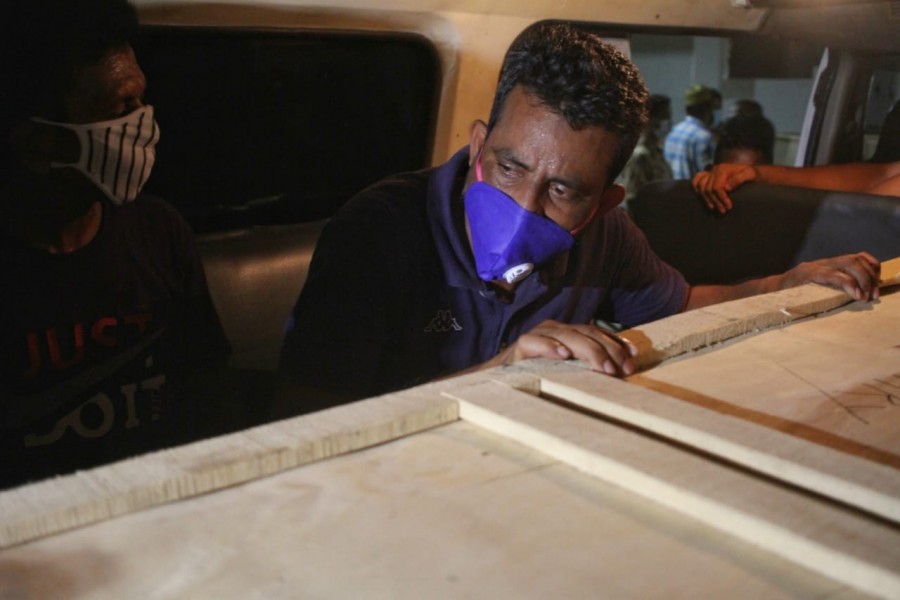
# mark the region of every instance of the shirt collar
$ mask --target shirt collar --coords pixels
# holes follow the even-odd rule
[[[706,129],[707,128],[704,122],[698,118],[691,115],[686,115],[686,121],[700,128]]]

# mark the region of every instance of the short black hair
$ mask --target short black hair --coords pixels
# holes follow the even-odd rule
[[[8,167],[8,137],[13,127],[22,120],[35,116],[60,120],[63,95],[71,89],[80,68],[97,63],[108,51],[133,43],[138,31],[138,20],[135,8],[125,0],[7,0],[4,4],[0,21],[0,87],[4,91],[0,95],[0,156],[3,162],[0,168]]]
[[[56,100],[73,85],[76,74],[80,68],[96,63],[110,50],[132,43],[137,35],[138,21],[135,8],[125,0],[23,0],[12,2],[6,7],[1,45],[3,58],[2,81],[5,94],[12,92],[21,111],[33,111],[42,103]]]
[[[720,137],[716,146],[714,162],[719,163],[726,152],[735,149],[755,150],[761,154],[767,163],[772,163],[774,154],[775,132],[773,124],[767,119],[760,115],[745,114],[732,117],[724,122],[719,131]]]
[[[651,94],[648,99],[648,114],[649,118],[658,120],[670,115],[671,107],[671,100],[668,96],[661,94]]]
[[[751,115],[763,116],[764,114],[762,105],[757,101],[750,99],[740,99],[735,102],[734,109],[734,116]]]
[[[512,90],[520,85],[545,106],[563,116],[571,128],[577,130],[596,125],[619,136],[619,145],[608,175],[610,183],[614,180],[627,161],[647,120],[647,89],[637,68],[620,52],[596,34],[569,24],[541,22],[527,28],[515,38],[505,56],[493,102],[488,129],[492,129],[500,118],[506,101]]]

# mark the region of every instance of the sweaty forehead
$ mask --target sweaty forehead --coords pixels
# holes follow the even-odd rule
[[[122,106],[133,100],[142,98],[146,85],[146,80],[129,45],[108,51],[97,63],[81,68],[75,75],[75,85],[66,95],[65,103],[68,120],[75,123],[86,123],[112,119],[118,117]]]

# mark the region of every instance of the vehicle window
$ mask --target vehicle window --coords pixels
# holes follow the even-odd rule
[[[684,91],[690,84],[699,83],[718,89],[722,95],[721,120],[732,116],[737,100],[755,100],[762,106],[764,115],[773,123],[776,133],[774,160],[776,164],[793,164],[817,65],[824,48],[813,44],[745,35],[732,37],[656,33],[650,34],[636,33],[630,36],[631,58],[640,69],[651,92],[669,96],[672,101],[672,122],[676,123],[684,118]]]
[[[154,104],[161,131],[156,167],[146,189],[178,207],[197,232],[219,231],[259,224],[302,222],[328,217],[353,194],[388,174],[428,166],[441,76],[437,56],[431,44],[416,35],[317,31],[239,30],[191,27],[146,27],[136,52],[148,79],[147,101]]]

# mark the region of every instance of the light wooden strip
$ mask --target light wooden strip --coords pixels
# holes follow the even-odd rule
[[[651,499],[819,573],[880,597],[900,597],[900,530],[843,507],[751,475],[610,424],[581,415],[493,381],[444,391],[460,402],[460,418],[534,448],[591,475]]]
[[[232,486],[315,461],[368,447],[457,420],[457,404],[435,393],[386,396],[271,424],[229,435],[130,459],[98,468],[13,489],[0,494],[0,548],[162,504]]]
[[[555,372],[546,368],[541,373],[541,392],[675,441],[691,446],[754,470],[854,506],[900,524],[900,471],[741,419],[684,402],[655,391],[586,370],[578,372]]]
[[[682,313],[621,332],[620,336],[633,344],[639,350],[635,360],[636,368],[644,369],[657,364],[669,358],[752,332],[759,331],[832,310],[852,301],[843,291],[808,283],[802,286],[714,305]],[[900,257],[883,263],[879,287],[885,287],[900,283]]]
[[[900,257],[899,257],[883,262],[881,265],[881,269],[879,285],[880,288],[896,285],[900,285]]]
[[[813,284],[802,286],[714,305],[678,314],[621,332],[619,336],[627,340],[639,350],[634,360],[637,369],[646,369],[672,357],[752,332],[760,331],[831,310],[851,302],[845,292]]]

